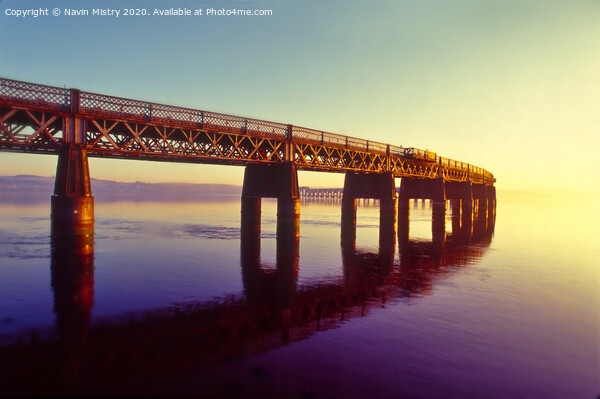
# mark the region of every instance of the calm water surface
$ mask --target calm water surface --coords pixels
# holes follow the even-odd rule
[[[60,393],[118,395],[214,397],[339,397],[358,398],[435,397],[596,398],[600,393],[600,257],[597,200],[571,196],[540,196],[500,191],[495,224],[474,222],[472,236],[458,230],[448,211],[445,238],[432,237],[431,208],[420,202],[411,209],[408,242],[393,232],[379,232],[379,210],[375,204],[359,205],[355,238],[341,238],[340,204],[332,201],[303,201],[298,239],[293,232],[277,235],[276,202],[263,199],[261,237],[240,238],[240,200],[236,197],[207,197],[185,202],[96,201],[94,256],[53,255],[50,245],[49,199],[24,205],[19,200],[0,203],[0,363],[3,373],[0,395]]]

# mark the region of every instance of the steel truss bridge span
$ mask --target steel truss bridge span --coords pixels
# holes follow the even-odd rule
[[[434,153],[414,148],[407,148],[286,124],[142,101],[0,78],[0,149],[27,152],[56,152],[66,143],[81,144],[89,156],[203,163],[232,164],[236,165],[293,163],[298,169],[337,172],[349,172],[374,173],[391,172],[395,177],[432,178],[492,185],[495,180],[492,174],[484,169],[462,162],[438,156]]]

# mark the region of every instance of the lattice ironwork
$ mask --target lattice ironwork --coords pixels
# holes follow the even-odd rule
[[[263,136],[285,139],[287,137],[289,126],[284,124],[253,119],[246,119],[246,128],[245,132],[252,135]]]
[[[109,118],[124,119],[142,121],[148,121],[150,118],[151,104],[140,101],[91,93],[81,92],[79,108],[81,113],[88,115],[100,116]]]
[[[54,87],[12,80],[6,79],[0,79],[0,101],[13,104],[21,104],[39,107],[51,110],[66,111],[70,110],[70,90]]]
[[[63,120],[60,116],[53,112],[44,112],[31,109],[23,109],[0,107],[0,148],[5,149],[15,149],[49,151],[57,150],[60,146],[62,142]]]
[[[215,130],[232,133],[243,134],[245,133],[247,124],[247,120],[242,117],[238,117],[224,114],[209,112],[204,112],[204,121],[203,128],[210,130]]]
[[[202,111],[191,109],[172,106],[159,104],[149,104],[149,113],[151,122],[159,124],[173,124],[201,128],[203,121],[203,115]]]
[[[380,154],[376,154],[342,148],[337,148],[312,144],[296,143],[295,148],[294,161],[299,169],[327,170],[328,171],[354,171],[377,172],[382,172],[386,171],[386,157]]]
[[[323,137],[323,132],[312,129],[297,126],[293,126],[292,131],[292,141],[300,143],[306,143],[321,144]]]
[[[347,148],[349,148],[357,150],[366,150],[367,146],[367,140],[352,137],[348,137],[347,140]]]
[[[129,157],[162,158],[177,160],[188,160],[192,162],[216,162],[221,161],[225,163],[274,162],[280,163],[284,161],[284,141],[270,138],[259,138],[250,136],[210,132],[194,129],[177,128],[129,122],[111,121],[103,119],[92,119],[87,137],[87,149],[90,154],[117,155]]]
[[[330,145],[340,147],[346,147],[347,144],[346,137],[338,134],[328,133],[322,133],[322,144],[325,145]]]
[[[387,155],[389,145],[377,142],[369,141],[368,142],[368,151],[371,152]]]
[[[160,158],[183,160],[190,162],[213,162],[243,164],[258,162],[277,163],[292,161],[301,169],[336,171],[391,172],[397,177],[442,178],[447,180],[494,184],[494,176],[485,169],[439,156],[432,151],[397,146],[285,124],[217,113],[53,87],[0,78],[0,149],[54,151],[65,142],[64,135],[66,121],[70,118],[85,119],[87,128],[85,147],[91,155],[156,159]]]

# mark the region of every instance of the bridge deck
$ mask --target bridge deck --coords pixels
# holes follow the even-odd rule
[[[214,163],[243,165],[259,163],[281,163],[291,161],[300,169],[336,172],[357,171],[368,173],[391,172],[397,177],[442,178],[449,180],[493,184],[495,180],[492,174],[484,169],[462,162],[438,156],[433,152],[412,148],[408,148],[291,125],[205,111],[147,102],[0,78],[0,150],[35,152],[55,152],[62,144],[71,140],[65,132],[69,123],[82,122],[84,133],[82,144],[90,156],[145,159],[171,162]]]

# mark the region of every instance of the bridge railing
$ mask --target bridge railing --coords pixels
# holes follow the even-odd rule
[[[437,157],[439,163],[443,166],[456,169],[463,170],[467,171],[470,165],[467,163],[443,157]]]
[[[146,102],[85,92],[80,92],[79,103],[79,111],[84,114],[103,117],[123,119],[123,118],[137,120],[135,121],[145,122],[149,120],[151,111],[151,104]]]
[[[224,132],[243,134],[245,131],[247,125],[247,121],[242,117],[235,117],[230,115],[211,112],[203,112],[203,123],[202,128],[210,130],[218,130]]]
[[[272,122],[260,120],[252,119],[246,119],[246,134],[265,136],[269,136],[275,138],[279,138],[283,139],[287,137],[288,131],[289,126],[281,123]]]
[[[493,175],[484,169],[461,162],[437,156],[434,152],[413,148],[405,148],[343,135],[279,123],[167,105],[80,91],[0,78],[0,100],[31,106],[42,109],[65,112],[74,110],[85,115],[147,123],[171,124],[183,127],[209,130],[261,137],[266,136],[281,139],[291,138],[294,142],[322,145],[380,154],[387,154],[394,157],[406,157],[431,162],[440,162],[443,167],[465,170],[487,182],[494,182]],[[73,98],[73,92],[78,93],[77,98]]]
[[[311,144],[321,144],[321,140],[323,139],[323,132],[313,129],[295,126],[292,126],[292,140],[294,141],[306,143]]]
[[[0,97],[14,102],[19,104],[30,105],[56,111],[68,111],[70,108],[70,90],[66,89],[6,79],[0,79]]]
[[[412,147],[404,149],[404,156],[409,158],[421,160],[431,162],[437,162],[437,157],[435,152],[433,152]]]
[[[375,142],[334,133],[325,132],[308,128],[296,126],[292,126],[292,140],[299,143],[318,144],[347,149],[383,154],[387,154],[388,145],[383,143]]]
[[[154,123],[170,123],[175,122],[185,124],[195,128],[202,126],[203,120],[203,112],[198,110],[191,109],[160,104],[148,103],[148,112],[150,120]]]
[[[368,141],[367,146],[368,144],[368,151],[374,153],[385,155],[387,154],[388,146],[387,144],[382,143],[378,142]]]

